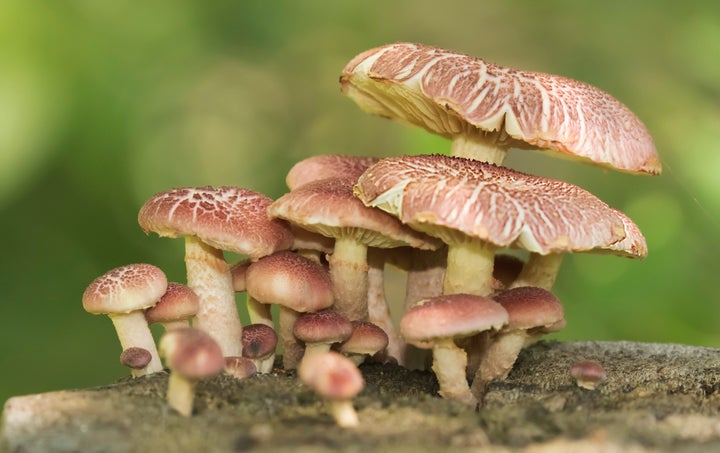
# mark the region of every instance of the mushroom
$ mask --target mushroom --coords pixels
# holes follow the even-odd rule
[[[352,195],[355,178],[330,178],[307,183],[282,196],[271,205],[268,211],[271,217],[284,219],[309,231],[335,238],[335,244],[333,252],[328,259],[335,300],[333,309],[353,320],[366,320],[368,316],[367,300],[368,294],[368,278],[367,247],[389,248],[409,245],[430,250],[438,247],[437,241],[423,234],[405,227],[396,219],[378,210],[366,207]]]
[[[539,255],[606,247],[624,239],[627,233],[624,222],[618,212],[585,190],[566,182],[530,175],[503,167],[468,159],[438,155],[421,155],[384,159],[368,169],[358,181],[354,192],[365,205],[379,208],[398,217],[404,224],[439,238],[448,245],[447,265],[443,286],[444,294],[463,293],[490,295],[496,286],[493,274],[495,249],[499,247],[521,247]]]
[[[136,377],[161,371],[162,367],[154,340],[144,315],[144,310],[156,304],[165,292],[168,284],[166,277],[162,270],[150,264],[130,264],[113,269],[94,280],[85,290],[82,299],[84,309],[93,314],[107,314],[113,323],[123,350],[135,347],[149,351],[152,357],[147,366],[142,369],[132,369],[132,375]]]
[[[123,350],[120,356],[120,363],[134,371],[144,370],[152,359],[152,354],[146,349],[138,347],[130,347],[130,348]]]
[[[169,282],[166,291],[155,306],[148,308],[145,312],[145,316],[148,324],[161,322],[166,331],[175,328],[189,326],[189,319],[193,317],[197,313],[199,306],[199,299],[196,293],[190,288],[183,284],[175,282]]]
[[[290,190],[294,190],[299,187],[307,183],[323,179],[334,178],[346,178],[357,179],[369,167],[380,159],[376,157],[339,155],[316,155],[297,162],[288,173],[286,177],[286,184]]]
[[[170,375],[168,383],[167,400],[170,406],[184,416],[191,416],[193,408],[194,394],[196,383],[200,380],[213,377],[221,373],[225,367],[225,361],[222,351],[219,346],[209,334],[201,330],[189,327],[182,327],[166,332],[161,338],[159,344],[160,353],[165,359],[166,364],[170,370]]]
[[[550,292],[541,288],[533,287],[518,287],[498,293],[493,299],[503,307],[508,313],[508,320],[506,325],[498,332],[490,338],[482,352],[482,357],[474,378],[471,389],[479,400],[483,394],[486,384],[495,379],[505,379],[512,368],[521,350],[539,339],[542,335],[560,330],[565,326],[565,321],[563,308],[559,300]]]
[[[293,330],[294,336],[305,344],[304,356],[306,357],[314,353],[327,352],[333,344],[345,341],[351,337],[353,330],[353,325],[344,315],[340,314],[333,310],[324,310],[316,312],[310,313],[305,313],[299,316],[294,325]]]
[[[388,336],[384,330],[378,326],[370,322],[362,321],[352,321],[352,335],[338,346],[338,350],[352,361],[355,365],[359,366],[365,359],[383,351],[388,345]]]
[[[329,274],[324,266],[310,259],[289,251],[282,251],[259,259],[248,268],[246,276],[247,295],[264,304],[275,304],[280,307],[279,322],[279,338],[283,348],[283,364],[286,369],[294,369],[302,354],[302,348],[293,334],[293,327],[299,313],[320,311],[333,305],[333,289]]]
[[[352,399],[364,388],[364,381],[361,374],[353,362],[342,355],[332,351],[328,351],[311,355],[304,358],[298,370],[298,376],[302,382],[328,401],[331,406],[331,412],[336,422],[340,427],[347,428],[358,426],[359,422],[357,414],[352,404]]]
[[[234,357],[225,357],[225,366],[224,373],[238,379],[243,379],[255,375],[258,371],[255,362],[249,358],[233,356]],[[264,324],[258,324],[266,327]],[[245,334],[245,328],[242,333]]]
[[[275,352],[278,341],[278,337],[272,327],[260,323],[258,324],[251,324],[244,327],[242,334],[242,345],[243,357],[252,360],[258,373],[267,373],[271,372],[274,364]]]
[[[578,386],[588,390],[595,390],[597,386],[605,382],[607,378],[606,372],[599,362],[592,360],[582,360],[572,364],[570,370],[570,374],[575,379]]]
[[[290,247],[293,242],[288,223],[277,220],[268,220],[266,210],[272,200],[265,196],[247,189],[232,187],[223,187],[216,189],[209,187],[194,188],[178,188],[156,194],[143,205],[138,216],[138,222],[145,232],[154,232],[164,237],[185,237],[185,259],[188,284],[200,297],[200,307],[195,319],[195,326],[211,334],[220,346],[225,356],[241,356],[241,326],[230,269],[222,254],[222,249],[249,256],[253,260]]]
[[[366,51],[353,58],[345,67],[340,79],[342,91],[367,112],[417,126],[452,140],[452,155],[501,164],[509,148],[544,149],[564,157],[580,160],[632,173],[660,174],[661,166],[652,138],[641,121],[621,102],[597,88],[582,82],[559,76],[502,67],[477,58],[442,49],[411,43],[395,43]]]
[[[495,301],[481,296],[466,294],[453,294],[440,296],[422,301],[404,314],[400,325],[401,333],[407,342],[423,349],[432,348],[433,358],[432,368],[439,383],[439,394],[443,397],[473,406],[477,405],[477,400],[470,390],[466,377],[467,356],[464,350],[456,345],[456,340],[476,335],[482,332],[498,329],[507,323],[508,315],[505,309]]]
[[[246,273],[248,268],[252,262],[250,259],[244,259],[237,262],[230,267],[230,271],[232,279],[233,288],[235,292],[242,292],[246,291]]]

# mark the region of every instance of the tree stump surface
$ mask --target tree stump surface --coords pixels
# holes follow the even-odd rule
[[[361,426],[350,430],[336,427],[325,405],[314,393],[299,383],[294,373],[277,369],[272,373],[239,380],[224,375],[198,384],[193,417],[182,417],[167,407],[164,401],[168,375],[164,372],[137,379],[126,378],[109,386],[14,397],[6,402],[3,412],[0,450],[12,452],[180,452],[291,451],[304,452],[345,451],[351,452],[434,451],[621,452],[641,451],[720,452],[720,350],[680,345],[621,342],[541,342],[523,351],[507,380],[489,384],[482,408],[477,410],[437,397],[437,383],[431,372],[413,371],[391,365],[369,364],[361,366],[367,388],[354,400]],[[584,359],[600,361],[607,373],[607,381],[593,391],[578,387],[569,371],[571,364]]]

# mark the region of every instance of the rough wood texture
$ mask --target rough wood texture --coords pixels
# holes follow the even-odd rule
[[[291,448],[295,451],[470,451],[484,446],[489,451],[720,451],[720,350],[688,346],[621,342],[541,343],[524,351],[507,381],[491,383],[480,411],[436,397],[437,385],[431,374],[388,365],[362,365],[367,388],[355,399],[361,425],[354,429],[336,428],[326,406],[308,389],[298,383],[293,373],[278,372],[238,381],[226,376],[198,384],[195,415],[191,418],[181,417],[163,404],[168,377],[163,373],[94,389],[57,392],[11,398],[5,405],[2,423],[2,447],[13,452],[102,451],[106,452],[157,451],[277,451]],[[569,372],[571,364],[582,359],[598,360],[606,369],[608,381],[595,390],[578,388]]]

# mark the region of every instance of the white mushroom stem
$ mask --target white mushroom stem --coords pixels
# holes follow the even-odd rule
[[[484,349],[484,354],[472,382],[471,390],[473,394],[478,400],[482,399],[487,383],[495,379],[505,379],[511,370],[520,352],[525,345],[528,336],[524,330],[517,330],[515,331],[501,332],[492,338]]]
[[[143,348],[150,352],[151,356],[151,360],[145,368],[137,370],[131,370],[133,377],[137,377],[162,371],[163,367],[159,357],[156,345],[142,310],[121,314],[109,314],[114,326],[123,350],[133,347]]]
[[[305,344],[304,357],[307,357],[313,354],[326,352],[330,351],[331,343],[322,342],[318,343],[313,343],[309,342]]]
[[[406,343],[400,336],[393,323],[385,295],[384,288],[384,267],[385,261],[380,252],[375,249],[371,249],[369,260],[368,279],[369,283],[368,294],[368,303],[369,321],[381,328],[386,334],[388,338],[387,355],[395,359],[398,365],[404,366]],[[365,357],[360,357],[361,364]]]
[[[168,382],[167,401],[170,406],[182,415],[188,417],[192,414],[196,381],[188,379],[175,372],[171,372]]]
[[[297,340],[293,333],[293,328],[299,316],[299,312],[280,305],[279,318],[279,328],[278,337],[283,349],[283,367],[287,370],[297,368],[302,358],[304,352],[304,348],[301,342]]]
[[[546,255],[541,255],[537,253],[531,253],[528,260],[523,267],[516,280],[512,283],[511,288],[530,286],[542,288],[548,291],[552,289],[560,267],[564,255],[561,253],[553,253]]]
[[[189,320],[176,320],[174,321],[162,322],[163,328],[164,326],[165,331],[168,331],[174,329],[186,327],[190,327],[190,323]]]
[[[187,285],[198,294],[200,304],[195,319],[195,327],[201,329],[210,334],[220,347],[225,357],[240,356],[242,347],[241,341],[242,329],[236,303],[232,278],[229,267],[223,256],[221,251],[206,244],[194,237],[188,236],[185,241],[186,249],[185,259],[187,272]]]
[[[417,249],[413,249],[411,253],[412,262],[407,270],[406,292],[404,306],[405,304],[405,311],[409,310],[413,307],[420,301],[441,295],[446,268],[447,250],[443,248],[439,250],[432,251]]]
[[[439,384],[439,393],[442,397],[454,400],[472,406],[476,405],[477,401],[471,392],[466,377],[466,373],[467,357],[465,351],[457,346],[452,338],[434,339],[433,348],[433,362],[432,369],[435,374]]]
[[[351,400],[334,400],[329,402],[331,412],[336,422],[340,427],[347,428],[355,427],[359,425],[359,421],[357,413],[355,410]]]
[[[246,301],[250,324],[263,324],[273,328],[274,326],[271,313],[270,304],[265,304],[258,301],[248,293]]]
[[[448,248],[447,265],[443,286],[443,294],[458,294],[462,293],[482,296],[486,296],[492,293],[494,285],[493,272],[495,251],[496,247],[489,243],[478,239],[468,238],[466,240],[449,244]]]
[[[335,300],[333,310],[353,321],[358,320],[367,320],[368,316],[367,296],[369,283],[368,278],[367,247],[350,237],[336,238],[333,254],[328,257],[330,277],[332,281]]]
[[[464,134],[453,137],[451,148],[451,155],[455,157],[460,157],[487,162],[492,164],[501,165],[506,157],[507,151],[507,147],[503,146],[499,146],[492,142],[492,137],[479,132],[474,134]]]

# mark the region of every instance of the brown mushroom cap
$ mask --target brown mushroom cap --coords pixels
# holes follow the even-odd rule
[[[465,134],[473,134],[503,147],[540,148],[552,150],[564,156],[588,161],[622,171],[659,174],[662,169],[652,139],[643,123],[623,104],[608,94],[588,84],[560,76],[506,68],[467,55],[418,44],[397,43],[369,50],[358,55],[347,64],[341,77],[342,91],[354,100],[364,111],[422,127],[431,132],[450,138]]]
[[[238,379],[243,379],[256,374],[257,370],[256,364],[250,359],[245,357],[233,356],[225,357],[225,373],[230,375]]]
[[[564,313],[562,305],[557,297],[549,291],[541,288],[527,286],[514,288],[504,291],[493,297],[508,313],[509,317],[505,330],[527,330],[539,328],[559,327],[564,319]]]
[[[323,397],[332,400],[347,400],[355,397],[364,388],[364,381],[361,374],[353,362],[337,352],[330,351],[307,356],[302,362],[298,369],[298,375],[301,381]]]
[[[190,288],[183,284],[175,282],[171,282],[167,284],[167,289],[156,305],[146,310],[145,315],[148,323],[162,323],[188,319],[192,317],[197,313],[199,306],[199,299],[196,293]]]
[[[274,353],[278,342],[278,337],[272,327],[264,324],[251,324],[243,328],[242,337],[242,349],[243,357],[250,359],[264,358]]]
[[[90,313],[101,314],[128,313],[137,310],[143,310],[156,304],[165,292],[169,284],[163,271],[155,266],[148,264],[131,264],[112,269],[94,280],[85,290],[82,299],[84,309]]]
[[[464,294],[453,294],[440,296],[422,301],[417,305],[406,312],[401,321],[400,328],[402,336],[410,343],[421,348],[431,347],[434,339],[451,338],[463,338],[486,330],[497,329],[508,322],[508,313],[501,305],[491,299],[480,296]]]
[[[576,379],[577,385],[588,390],[594,390],[599,385],[603,383],[607,380],[606,372],[602,365],[598,362],[593,360],[582,360],[572,364],[570,368],[570,375]]]
[[[626,237],[625,224],[618,212],[585,190],[566,182],[527,174],[507,168],[468,159],[437,155],[422,155],[384,159],[368,169],[358,182],[355,193],[367,205],[377,207],[398,216],[405,223],[415,228],[441,238],[447,243],[462,242],[464,237],[474,237],[502,247],[516,246],[542,254],[589,250],[612,245]]]
[[[225,368],[225,361],[221,349],[209,334],[201,330],[193,328],[178,328],[164,334],[159,344],[160,355],[165,357],[166,364],[172,371],[192,380],[205,379],[219,374]]]
[[[120,358],[121,364],[132,369],[143,369],[152,361],[152,353],[146,349],[138,347],[131,347],[122,351]]]
[[[272,217],[284,219],[309,231],[318,233],[328,237],[353,237],[366,246],[389,248],[407,245],[424,249],[434,249],[438,246],[437,242],[423,234],[405,227],[396,219],[379,210],[368,208],[353,195],[354,178],[330,178],[307,183],[282,196],[270,206],[268,212]]]
[[[388,345],[389,340],[388,336],[384,330],[378,326],[370,322],[360,321],[353,321],[352,324],[353,329],[352,334],[348,339],[341,343],[338,350],[342,353],[347,354],[362,354],[373,355],[385,349]]]
[[[377,162],[380,158],[361,156],[331,155],[317,155],[305,159],[295,164],[288,173],[286,177],[286,183],[290,190],[294,190],[300,186],[313,181],[330,178],[348,178],[356,180],[368,167]]]
[[[297,339],[306,343],[338,343],[347,340],[352,335],[353,329],[352,323],[344,316],[332,310],[324,310],[316,312],[303,314],[298,317],[293,328],[293,334]]]
[[[201,187],[197,188],[178,188],[156,194],[143,205],[138,216],[139,224],[146,233],[152,231],[164,237],[195,236],[205,243],[220,250],[226,250],[246,255],[254,259],[288,248],[292,245],[292,236],[288,225],[284,221],[267,219],[267,207],[273,202],[270,198],[247,189],[235,187]]]
[[[261,303],[281,305],[299,312],[315,311],[327,308],[333,304],[332,284],[328,273],[324,266],[300,255],[291,252],[283,251],[262,258],[251,264],[246,273],[246,287],[248,294]]]

